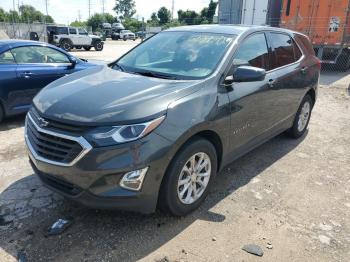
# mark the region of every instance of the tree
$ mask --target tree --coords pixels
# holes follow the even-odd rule
[[[87,25],[92,27],[93,32],[94,31],[100,27],[102,23],[106,22],[111,24],[115,22],[117,20],[110,14],[94,14],[94,15],[90,17],[87,21]]]
[[[76,20],[70,24],[70,26],[75,27],[85,27],[87,26],[87,22],[85,21],[78,21]]]
[[[166,7],[162,7],[158,10],[157,17],[158,15],[160,25],[163,25],[167,23],[171,20],[171,13]]]
[[[126,18],[123,22],[123,26],[124,24],[125,29],[127,29],[133,32],[136,32],[142,29],[142,22],[134,18],[128,18],[130,17]]]
[[[213,23],[213,18],[215,14],[218,3],[219,2],[213,2],[215,1],[211,0],[208,7],[206,18],[209,22],[209,23]]]
[[[124,19],[132,17],[136,12],[135,5],[136,7],[135,1],[133,0],[116,0],[116,3],[114,8],[113,9],[117,14],[120,18]]]
[[[47,15],[45,15],[41,12],[35,9],[33,6],[29,5],[21,5],[19,8],[19,9],[21,16],[21,21],[27,23],[39,22],[54,23],[54,21],[52,17]]]
[[[7,13],[3,10],[5,9],[0,8],[0,22],[5,22],[7,17]]]
[[[202,19],[200,15],[194,11],[190,10],[182,11],[184,10],[179,10],[178,13],[178,19],[180,22],[181,23],[189,25],[193,25],[200,24]]]
[[[21,21],[21,19],[17,11],[11,10],[5,15],[7,16],[6,20],[14,23],[17,23]]]
[[[151,16],[151,19],[147,21],[147,24],[150,26],[154,26],[152,27],[157,26],[159,25],[159,20],[157,15],[156,12],[153,12]]]

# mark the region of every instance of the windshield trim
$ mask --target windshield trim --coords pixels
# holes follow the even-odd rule
[[[168,73],[158,72],[159,71],[146,70],[142,68],[134,68],[137,70],[141,70],[150,72],[156,74],[160,74],[169,75],[169,80],[173,80],[172,77],[177,78],[177,80],[202,80],[208,78],[217,73],[217,72],[221,67],[225,59],[237,40],[238,36],[237,34],[229,34],[210,32],[191,31],[181,30],[176,31],[163,31],[153,35],[137,45],[124,54],[116,60],[107,65],[114,70],[113,68],[117,63],[119,68],[121,65],[123,69],[130,68],[118,62],[139,46],[143,44],[159,34],[165,34],[169,33],[178,32],[198,34],[217,35],[230,37],[231,39],[230,43],[226,47],[225,51],[216,64],[211,72],[207,75],[199,77],[191,76],[187,76]],[[125,70],[124,73],[128,73],[133,74],[133,72],[129,72],[129,70]]]

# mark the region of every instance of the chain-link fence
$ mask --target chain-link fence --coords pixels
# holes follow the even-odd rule
[[[4,31],[9,37],[9,38],[16,39],[30,39],[30,34],[31,32],[35,32],[38,36],[40,41],[47,41],[47,39],[46,24],[40,23],[14,23],[0,22],[0,30]]]

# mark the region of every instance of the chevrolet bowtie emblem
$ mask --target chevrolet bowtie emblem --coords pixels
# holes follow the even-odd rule
[[[38,119],[38,123],[40,127],[45,127],[49,125],[49,122],[44,119],[40,117]]]

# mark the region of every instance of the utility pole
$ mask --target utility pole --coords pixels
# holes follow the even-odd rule
[[[106,13],[105,12],[105,0],[102,0],[102,14]]]
[[[88,0],[88,9],[89,19],[91,16],[91,0]]]
[[[174,10],[175,4],[175,0],[172,0],[172,6],[171,15],[172,21],[174,18]]]
[[[45,0],[46,8],[46,14],[48,17],[48,0]]]
[[[78,11],[78,20],[80,23],[81,19],[81,14],[79,9]]]

